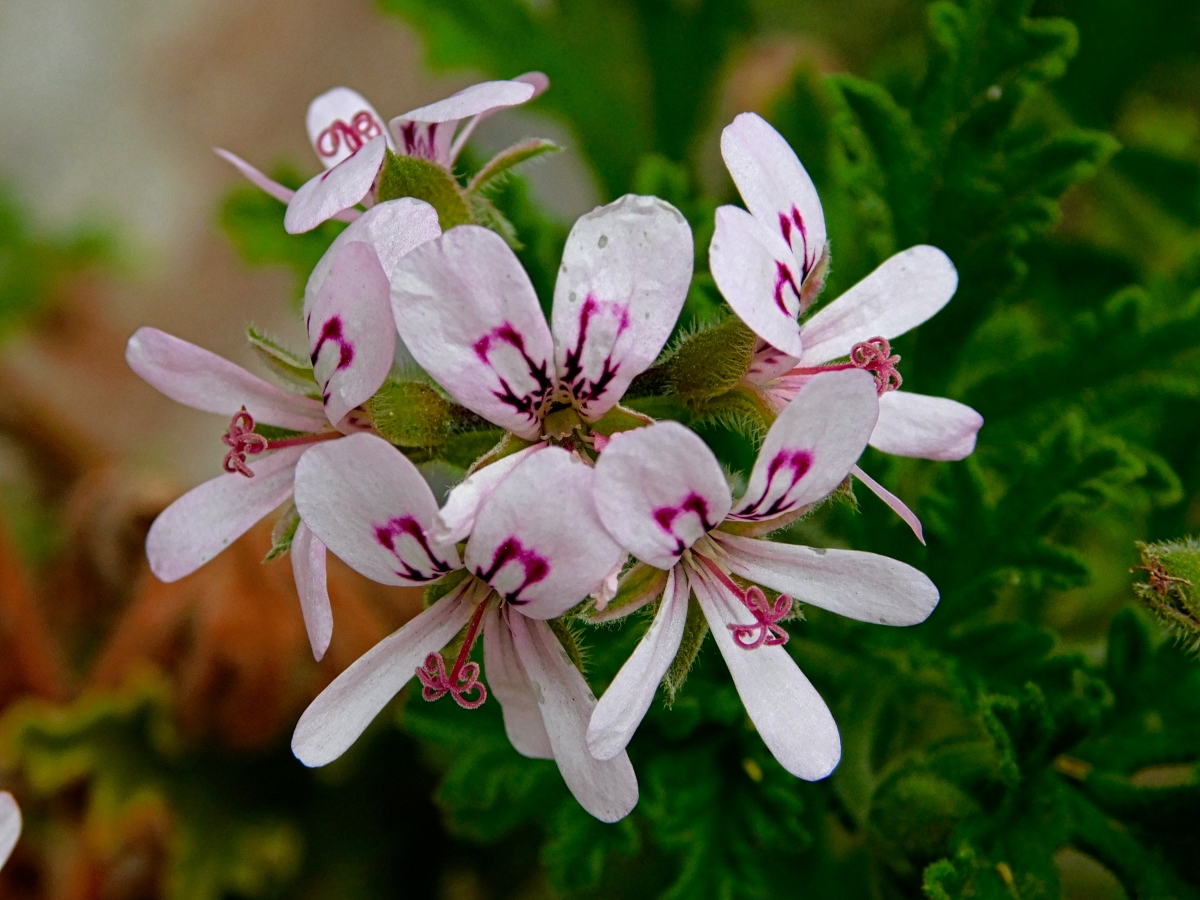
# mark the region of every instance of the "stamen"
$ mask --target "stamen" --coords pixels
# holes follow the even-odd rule
[[[1157,557],[1151,557],[1148,565],[1136,566],[1129,569],[1131,573],[1136,570],[1146,571],[1149,576],[1149,583],[1151,587],[1160,597],[1164,597],[1172,590],[1174,585],[1178,584],[1192,587],[1192,582],[1186,578],[1169,575],[1164,567]]]
[[[832,364],[810,367],[797,367],[788,371],[784,376],[813,375],[823,372],[847,370],[857,368],[871,372],[875,378],[879,396],[901,387],[903,380],[896,366],[901,360],[900,355],[892,355],[889,341],[882,337],[876,337],[854,345],[851,350],[849,363]]]
[[[271,441],[254,432],[256,422],[244,406],[240,411],[234,415],[228,432],[222,436],[222,441],[231,448],[224,458],[223,465],[225,471],[229,473],[238,473],[246,477],[254,477],[254,473],[246,461],[246,455],[257,455],[267,451],[309,444],[341,437],[341,433],[336,431],[301,435],[295,437]]]
[[[786,644],[791,636],[778,622],[786,618],[791,611],[793,600],[789,595],[780,595],[772,605],[758,586],[752,585],[744,591],[712,560],[704,556],[697,556],[699,560],[739,599],[755,619],[755,625],[728,624],[734,640],[742,649],[753,650],[764,645],[773,646]]]
[[[429,653],[423,667],[417,667],[416,674],[422,685],[422,696],[427,702],[435,701],[449,693],[460,707],[467,709],[476,709],[487,700],[487,688],[479,681],[480,667],[477,662],[466,662],[478,635],[487,601],[480,603],[470,622],[467,634],[451,671],[447,677],[444,660],[440,652]],[[477,697],[471,698],[467,696],[472,690],[477,691]]]

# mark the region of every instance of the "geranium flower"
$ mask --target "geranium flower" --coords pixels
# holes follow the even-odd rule
[[[354,207],[362,202],[370,205],[372,189],[388,150],[429,160],[449,170],[479,121],[498,110],[528,102],[549,87],[547,77],[535,71],[509,81],[497,81],[475,84],[445,99],[396,117],[385,128],[382,118],[362,96],[349,88],[337,87],[312,100],[305,120],[311,144],[326,170],[292,192],[225,149],[215,150],[254,184],[288,205],[284,229],[293,234],[308,231],[330,218],[352,221],[360,214]]]
[[[556,284],[549,328],[530,279],[510,247],[495,232],[476,226],[458,226],[402,258],[392,274],[392,303],[398,332],[415,361],[463,406],[521,438],[537,443],[524,454],[535,452],[547,440],[590,442],[589,427],[615,407],[633,379],[653,363],[669,336],[685,300],[692,275],[693,247],[690,228],[678,210],[658,198],[629,195],[579,218],[567,239]],[[439,525],[439,538],[460,540],[469,533],[475,509],[523,457],[485,466],[452,492]]]
[[[897,561],[870,553],[783,544],[753,537],[793,518],[795,514],[826,496],[846,477],[875,426],[878,406],[872,378],[859,371],[838,371],[809,381],[768,431],[742,498],[735,502],[720,464],[700,438],[679,423],[663,422],[615,436],[596,463],[595,498],[601,521],[617,541],[643,563],[668,571],[663,598],[650,629],[598,703],[588,729],[588,748],[602,760],[622,751],[651,704],[656,689],[676,655],[683,636],[690,593],[694,593],[748,713],[770,751],[790,773],[810,781],[828,776],[840,759],[838,728],[827,706],[783,647],[789,636],[780,623],[791,611],[792,597],[861,621],[907,626],[925,620],[938,601],[938,591],[923,573]],[[784,594],[769,603],[758,585]],[[744,589],[732,575],[752,583]]]
[[[749,211],[730,206],[719,207],[710,252],[710,271],[731,308],[761,339],[746,380],[781,409],[807,377],[829,369],[857,367],[874,373],[880,398],[879,421],[869,443],[885,453],[941,460],[959,460],[973,452],[982,417],[971,408],[949,399],[896,390],[903,381],[888,342],[930,318],[950,300],[957,286],[957,273],[944,252],[923,244],[896,254],[851,289],[804,322],[797,321],[821,289],[829,254],[822,208],[812,181],[788,143],[762,117],[746,112],[722,131],[722,155]],[[895,497],[856,468],[855,473],[921,533],[916,517]],[[846,357],[847,363],[833,365],[830,361]]]
[[[586,810],[603,821],[620,820],[637,802],[637,782],[628,759],[622,752],[601,763],[588,752],[583,738],[596,699],[546,623],[579,602],[626,556],[601,525],[592,502],[592,468],[562,448],[548,448],[516,467],[482,506],[461,559],[454,542],[435,539],[430,532],[438,511],[434,495],[413,464],[389,443],[364,433],[311,449],[298,463],[295,500],[304,522],[334,553],[363,575],[387,585],[428,584],[464,567],[469,573],[446,595],[354,663],[313,702],[299,720],[291,745],[296,756],[308,766],[325,766],[347,750],[382,709],[416,675],[427,701],[450,695],[463,708],[476,708],[492,693],[502,706],[506,731],[515,748],[525,756],[555,760],[568,787]],[[449,671],[439,651],[466,627],[466,637]],[[482,631],[487,687],[480,680],[479,664],[467,661],[473,644]]]
[[[7,792],[0,792],[0,869],[4,866],[16,845],[22,829],[22,820],[20,810],[13,796]]]
[[[418,242],[439,234],[435,212],[427,204],[405,198],[376,206],[347,229],[331,247],[312,274],[306,299],[311,359],[321,400],[283,390],[206,350],[152,328],[140,328],[128,341],[126,358],[132,370],[162,393],[193,408],[230,417],[224,473],[181,496],[156,519],[147,537],[147,555],[154,574],[169,583],[192,573],[291,497],[296,465],[308,446],[371,426],[353,411],[379,390],[392,366],[396,341],[382,259],[391,262]],[[332,614],[326,589],[324,547],[301,522],[296,528],[290,554],[307,629],[316,659],[322,658],[332,634]],[[274,440],[255,431],[260,424],[298,433]]]

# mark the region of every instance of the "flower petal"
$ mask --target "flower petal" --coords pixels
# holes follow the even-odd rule
[[[735,507],[735,518],[764,519],[784,514],[821,499],[833,490],[849,473],[852,466],[864,450],[878,416],[878,402],[874,378],[864,370],[851,369],[823,373],[804,384],[771,427],[758,454],[745,494]]]
[[[841,747],[837,726],[826,704],[782,645],[764,645],[752,650],[743,649],[736,643],[728,626],[735,624],[754,624],[754,619],[741,603],[702,573],[689,579],[747,712],[764,742],[778,762],[790,773],[805,780],[814,781],[828,776],[840,761]]]
[[[331,641],[333,625],[332,610],[327,586],[326,567],[326,547],[301,520],[297,526],[289,553],[306,630],[316,660],[321,661]]]
[[[0,792],[0,869],[5,864],[16,844],[22,829],[22,820],[20,810],[13,796],[7,792]]]
[[[440,543],[457,543],[469,537],[481,508],[506,476],[529,456],[546,446],[545,444],[535,444],[477,470],[451,490],[430,531],[430,538]]]
[[[622,560],[626,553],[609,537],[598,517],[593,502],[593,469],[560,447],[547,447],[523,461],[504,479],[480,511],[465,554],[466,565],[524,615],[538,619],[555,618],[585,598]]]
[[[860,621],[896,626],[908,626],[924,621],[938,604],[939,592],[928,577],[918,569],[888,557],[866,552],[836,549],[819,549],[761,539],[722,534],[716,538],[727,553],[726,563],[734,573],[750,581],[791,596],[795,599]]]
[[[573,392],[584,418],[595,421],[616,404],[634,377],[652,365],[671,333],[687,295],[692,275],[694,252],[690,227],[676,208],[658,198],[627,195],[578,219],[568,236],[555,288],[552,321],[558,377]]]
[[[461,566],[455,546],[432,541],[427,534],[438,510],[431,490],[414,465],[388,442],[372,434],[360,433],[311,447],[297,466],[295,501],[304,523],[337,556],[361,574],[380,583],[394,585],[424,585]]]
[[[855,344],[875,337],[894,338],[919,325],[938,312],[952,298],[957,286],[957,272],[948,257],[937,247],[918,245],[894,255],[842,295],[820,310],[803,324],[801,331],[804,347],[800,365],[814,366],[848,355]]]
[[[553,759],[554,755],[533,688],[517,653],[510,630],[508,608],[500,609],[494,606],[485,613],[484,632],[484,664],[486,680],[492,697],[501,704],[506,732],[515,749],[524,756],[536,759]]]
[[[369,244],[375,251],[385,274],[390,275],[399,260],[417,246],[441,235],[436,209],[423,201],[408,197],[377,204],[363,214],[336,238],[314,268],[306,285],[303,312],[308,315],[342,248],[348,243],[359,242]]]
[[[363,201],[370,192],[384,159],[387,147],[385,137],[381,135],[365,143],[360,149],[337,165],[314,177],[300,187],[288,205],[284,220],[285,231],[292,235],[309,231],[343,211]]]
[[[288,188],[272,179],[234,154],[221,148],[213,148],[216,154],[234,166],[245,177],[252,183],[271,196],[286,204],[290,202],[295,193],[292,189]]]
[[[598,515],[611,535],[636,558],[662,569],[671,569],[693,543],[724,520],[733,502],[724,472],[712,452],[696,434],[679,423],[666,421],[615,435],[596,463],[595,498]]]
[[[321,388],[328,419],[336,426],[348,412],[370,399],[385,381],[393,363],[397,338],[390,306],[390,284],[374,249],[366,243],[350,242],[341,247],[306,319],[314,376]]]
[[[760,338],[756,344],[750,367],[746,373],[746,380],[756,385],[765,385],[782,377],[799,363],[799,359],[787,354]]]
[[[309,138],[318,157],[327,170],[332,168],[349,157],[366,143],[379,136],[387,137],[382,118],[360,94],[348,88],[336,87],[312,100],[307,112],[306,122]]]
[[[292,494],[296,463],[304,451],[305,447],[292,447],[273,452],[263,457],[250,457],[247,464],[255,474],[251,479],[237,473],[223,474],[202,484],[180,497],[158,516],[147,534],[146,551],[151,569],[161,581],[170,583],[189,575],[213,558],[260,520],[287,500]]]
[[[154,328],[142,327],[129,339],[126,350],[126,359],[131,369],[144,380],[171,399],[196,409],[232,417],[244,406],[257,422],[294,430],[314,432],[322,430],[327,422],[320,403],[302,395],[293,394],[269,383],[216,354]]]
[[[515,647],[535,692],[554,758],[569,789],[583,808],[602,822],[615,822],[625,817],[636,805],[638,798],[637,778],[627,755],[622,751],[606,762],[595,759],[587,749],[585,735],[596,701],[585,680],[570,661],[557,639],[545,623],[510,612],[509,621]]]
[[[876,481],[856,464],[851,470],[853,475],[886,504],[907,524],[921,543],[926,544],[923,534],[923,527],[918,516],[901,500]]]
[[[677,566],[670,570],[662,602],[649,629],[599,701],[591,717],[587,732],[587,745],[593,756],[602,760],[611,759],[625,749],[649,708],[659,684],[672,664],[679,649],[686,624],[690,592],[686,577]]]
[[[873,447],[889,454],[945,461],[961,460],[974,451],[977,433],[983,424],[983,417],[969,406],[947,398],[927,396],[907,391],[891,391],[881,396],[879,418],[870,442]]]
[[[298,721],[291,744],[294,755],[307,767],[324,766],[341,756],[357,739],[386,705],[413,677],[429,653],[438,651],[456,636],[473,614],[474,608],[465,596],[474,586],[469,578],[463,585],[408,622],[404,627],[378,643],[334,680],[308,707]]]
[[[801,331],[796,319],[800,312],[802,283],[791,253],[782,237],[745,211],[733,206],[722,206],[716,212],[716,225],[709,249],[710,271],[719,289],[732,309],[755,334],[788,355],[798,357],[801,353]]]
[[[826,227],[820,200],[811,179],[791,147],[775,129],[757,114],[744,112],[722,131],[721,152],[727,167],[748,209],[765,227],[781,237],[790,247],[802,271],[795,273],[798,286],[814,269],[824,253],[826,241]]]
[[[490,421],[526,439],[535,439],[541,431],[537,412],[553,385],[553,342],[530,280],[513,252],[498,234],[479,226],[461,226],[417,248],[401,260],[392,274],[392,301],[396,324],[404,343],[416,361],[460,403]]]
[[[463,119],[481,118],[499,109],[519,105],[533,98],[538,92],[538,83],[532,78],[541,73],[528,73],[523,80],[485,82],[472,85],[449,97],[394,118],[389,125],[398,147],[409,155],[425,158],[447,167],[452,163],[476,123],[470,122],[458,140],[454,141],[456,125]]]

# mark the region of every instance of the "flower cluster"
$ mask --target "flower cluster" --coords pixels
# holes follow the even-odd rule
[[[297,723],[292,749],[307,766],[324,766],[346,751],[390,700],[415,678],[426,701],[448,697],[467,710],[498,701],[512,746],[528,757],[552,759],[581,805],[602,821],[618,821],[638,803],[637,779],[625,749],[682,647],[689,611],[705,620],[757,732],[786,770],[810,781],[828,776],[840,759],[839,731],[828,708],[786,649],[788,619],[800,601],[867,622],[898,626],[923,622],[938,602],[938,591],[922,572],[892,559],[852,550],[810,548],[766,539],[857,477],[921,532],[913,513],[856,465],[867,444],[888,453],[945,460],[968,456],[982,421],[974,411],[950,400],[899,391],[903,378],[889,342],[938,311],[956,290],[956,271],[941,251],[923,245],[898,254],[841,297],[808,316],[828,270],[830,252],[818,194],[791,148],[763,119],[744,113],[722,133],[722,154],[747,207],[718,209],[709,267],[748,349],[735,386],[756,398],[765,418],[761,448],[743,489],[737,492],[711,449],[685,423],[639,413],[637,399],[671,381],[673,350],[664,354],[693,281],[694,244],[688,221],[660,198],[628,195],[579,218],[566,240],[549,319],[480,184],[549,146],[536,140],[503,151],[465,186],[452,174],[456,157],[482,116],[530,100],[548,85],[536,72],[511,81],[483,83],[385,124],[365,100],[344,87],[320,96],[308,110],[308,135],[326,170],[293,193],[222,150],[248,178],[288,205],[284,227],[295,234],[334,218],[348,222],[307,281],[303,311],[310,352],[305,360],[253,331],[250,340],[286,386],[278,386],[177,338],[143,327],[129,341],[127,359],[139,375],[174,400],[227,417],[225,473],[181,497],[154,522],[146,545],[151,568],[164,581],[188,576],[267,514],[281,508],[276,549],[290,554],[305,621],[316,658],[329,646],[334,622],[325,583],[326,551],[383,585],[427,586],[428,608],[349,667],[318,696]],[[650,606],[655,614],[639,645],[598,700],[560,639],[562,617],[607,622]],[[495,446],[463,464],[459,481],[440,504],[422,467],[452,446],[478,446],[479,439]],[[482,638],[482,667],[471,655]]]

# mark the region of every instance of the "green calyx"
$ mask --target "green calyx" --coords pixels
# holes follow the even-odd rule
[[[433,386],[423,381],[389,379],[367,403],[367,409],[379,434],[395,446],[407,451],[422,451],[429,456],[439,456],[461,468],[467,468],[494,446],[497,439],[497,429],[468,410],[448,399]]]
[[[1142,563],[1132,571],[1142,571],[1147,578],[1134,584],[1134,590],[1163,624],[1169,629],[1193,652],[1200,651],[1200,542],[1188,536],[1180,541],[1149,544],[1138,542]]]
[[[713,326],[684,336],[663,360],[635,380],[629,392],[632,397],[667,393],[677,395],[689,406],[698,407],[732,390],[741,380],[750,366],[757,337],[739,318],[731,317]]]
[[[470,224],[473,220],[461,187],[449,172],[432,162],[421,158],[397,154],[388,149],[378,182],[376,195],[378,203],[405,197],[411,197],[427,202],[437,210],[440,224],[443,231],[459,225]]]

